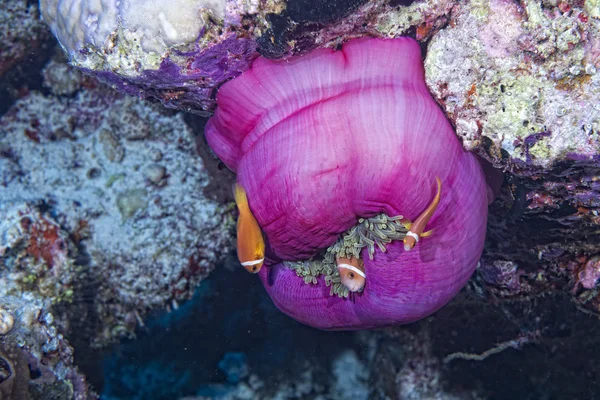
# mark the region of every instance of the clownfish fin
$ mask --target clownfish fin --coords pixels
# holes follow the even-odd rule
[[[245,189],[240,185],[240,184],[236,183],[233,186],[233,191],[236,204],[238,207],[243,206],[248,204],[248,201]]]
[[[434,233],[435,229],[432,229],[428,231],[421,234],[420,237],[428,237],[432,235]]]

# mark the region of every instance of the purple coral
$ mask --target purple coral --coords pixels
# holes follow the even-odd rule
[[[473,155],[463,150],[450,125],[426,89],[420,49],[416,42],[407,38],[388,40],[365,38],[347,42],[340,51],[322,49],[282,62],[257,59],[250,70],[222,87],[217,98],[218,107],[206,130],[207,140],[216,153],[238,176],[238,180],[247,190],[251,207],[270,244],[273,259],[260,272],[260,277],[273,300],[280,309],[301,322],[324,329],[356,329],[411,322],[430,314],[446,304],[462,287],[475,269],[484,242],[487,213],[486,185],[480,165]],[[424,239],[410,252],[405,252],[401,240],[388,244],[386,253],[376,250],[372,260],[363,252],[367,283],[363,292],[346,299],[333,296],[322,278],[316,285],[307,284],[280,261],[309,259],[334,243],[340,234],[357,224],[357,220],[384,213],[390,216],[402,214],[413,221],[427,206],[435,194],[435,177],[442,180],[442,195],[439,207],[426,228],[436,230],[431,237]]]

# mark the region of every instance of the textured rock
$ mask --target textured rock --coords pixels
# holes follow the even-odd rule
[[[408,6],[393,6],[387,2],[340,2],[327,9],[311,4],[302,9],[293,1],[252,3],[245,1],[221,3],[200,1],[186,4],[202,17],[192,23],[159,0],[141,8],[135,0],[120,6],[109,0],[101,11],[83,2],[80,7],[64,7],[65,0],[41,2],[45,18],[67,51],[72,63],[103,78],[127,93],[160,99],[167,106],[198,111],[213,109],[214,88],[247,69],[258,53],[277,58],[305,52],[316,47],[339,45],[342,39],[368,34],[392,37],[409,34],[427,43],[426,72],[428,85],[454,124],[467,149],[487,148],[496,165],[505,157],[548,168],[556,159],[593,157],[598,146],[600,103],[600,22],[596,3],[589,1],[582,4],[525,2],[521,5],[503,0],[456,3],[446,0],[414,2]],[[143,21],[139,17],[147,8],[164,14],[164,20]],[[96,21],[88,27],[78,22],[85,17]],[[169,24],[174,27],[169,37]]]
[[[506,0],[461,3],[453,12],[452,23],[433,37],[428,47],[426,62],[426,76],[429,87],[446,111],[467,149],[486,148],[495,164],[501,164],[506,157],[535,166],[550,167],[554,161],[573,158],[595,160],[600,146],[600,40],[600,20],[590,16],[592,5],[579,6],[563,3],[552,5],[535,1],[524,1],[522,6]]]
[[[84,79],[79,71],[68,66],[62,58],[64,57],[55,57],[47,63],[42,72],[44,86],[50,90],[54,94],[58,96],[68,96],[72,95],[79,90],[84,81]]]
[[[7,332],[0,333],[0,367],[2,371],[0,379],[0,399],[19,399],[90,400],[98,398],[88,388],[85,379],[73,365],[73,349],[59,332],[58,325],[50,311],[52,303],[48,300],[43,300],[30,293],[26,293],[13,296],[5,294],[5,280],[0,280],[0,289],[3,293],[0,302],[0,311],[4,316],[9,315],[13,320],[12,328]]]
[[[89,339],[99,345],[132,332],[145,312],[189,297],[197,285],[214,267],[216,260],[229,249],[230,221],[226,208],[204,197],[203,191],[210,181],[201,160],[195,153],[195,139],[180,114],[168,113],[137,100],[119,95],[103,87],[79,90],[71,100],[34,93],[18,101],[10,111],[0,119],[3,128],[0,134],[0,234],[1,278],[5,289],[0,295],[28,292],[57,304],[73,304],[74,310],[83,307],[83,299],[93,297],[93,303],[84,305],[101,321],[88,324],[94,327]],[[55,91],[64,93],[64,86],[47,83]]]
[[[115,87],[130,94],[160,99],[166,106],[191,109],[197,111],[211,107],[213,91],[218,85],[246,70],[251,60],[256,57],[254,38],[266,28],[265,14],[282,10],[280,2],[247,0],[240,1],[220,0],[172,1],[156,0],[150,2],[141,0],[121,1],[111,0],[102,2],[62,0],[45,0],[40,2],[43,16],[67,53],[72,64],[95,74]]]
[[[196,39],[204,25],[204,20],[210,18],[223,19],[227,2],[223,0],[202,0],[194,2],[177,0],[168,2],[163,0],[145,1],[104,1],[100,2],[64,0],[43,0],[41,4],[44,14],[44,19],[48,21],[52,30],[66,50],[75,54],[90,44],[94,44],[101,48],[115,36],[137,43],[130,48],[138,48],[139,53],[130,55],[128,62],[137,56],[143,67],[153,64],[152,54],[164,52],[168,47],[189,43]]]

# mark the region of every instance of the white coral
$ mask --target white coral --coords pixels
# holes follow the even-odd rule
[[[224,18],[226,0],[41,0],[40,5],[43,17],[72,60],[82,66],[92,61],[87,59],[90,51],[107,56],[106,61],[113,66],[117,62],[108,56],[117,47],[116,55],[125,53],[129,57],[133,56],[142,66],[150,67],[150,61],[156,60],[170,47],[192,42],[197,38],[204,25],[202,13],[208,11],[217,19]]]

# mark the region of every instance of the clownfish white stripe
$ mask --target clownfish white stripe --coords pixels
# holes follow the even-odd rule
[[[406,234],[406,236],[409,236],[415,239],[415,242],[418,242],[419,240],[419,235],[411,231],[408,231]]]
[[[243,262],[240,264],[245,267],[246,266],[250,266],[257,265],[263,262],[264,260],[264,258],[260,258],[262,259],[256,260],[251,261]]]
[[[347,264],[338,264],[337,267],[340,268],[344,268],[352,271],[356,273],[364,278],[366,278],[366,276],[364,272],[354,266]]]

